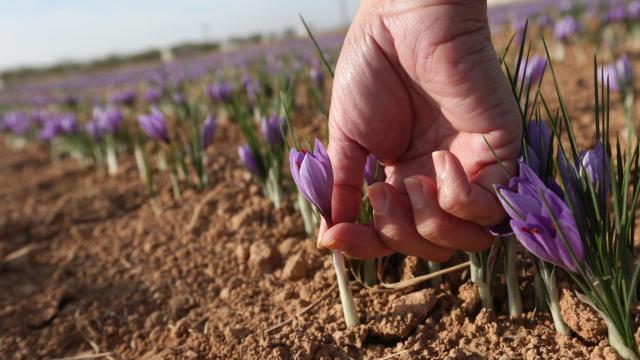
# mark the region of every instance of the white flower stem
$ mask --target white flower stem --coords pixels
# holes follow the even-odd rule
[[[171,171],[170,176],[170,180],[173,192],[173,195],[175,199],[179,199],[181,196],[180,188],[179,186],[178,177],[176,173],[176,171]]]
[[[106,144],[106,152],[107,168],[109,176],[115,176],[118,171],[118,166],[116,150],[115,142],[113,136],[109,135],[105,138]]]
[[[471,279],[476,285],[483,307],[489,309],[493,309],[493,298],[492,291],[491,287],[487,283],[487,278],[488,273],[487,264],[482,264],[481,256],[482,258],[483,254],[481,253],[473,253],[469,252],[470,263]]]
[[[546,298],[545,285],[538,271],[534,275],[534,280],[535,302],[536,310],[544,310],[548,308],[548,304]]]
[[[435,262],[429,261],[427,264],[429,272],[429,273],[433,273],[441,270],[441,266],[440,264]],[[442,276],[438,276],[431,279],[431,285],[434,287],[439,287],[442,283]]]
[[[470,280],[475,283],[478,281],[479,275],[479,265],[474,261],[475,259],[475,255],[469,253],[470,261],[470,267],[469,265],[470,271]]]
[[[360,324],[359,318],[357,312],[346,274],[344,257],[340,252],[333,250],[332,253],[332,259],[334,267],[335,267],[340,296],[344,317],[347,327],[355,326]]]
[[[165,171],[168,167],[168,165],[165,151],[162,145],[160,147],[157,154],[156,161],[156,165],[159,171]]]
[[[205,152],[203,151],[199,159],[200,159],[198,174],[199,180],[199,185],[200,189],[204,189],[204,188],[208,182],[208,178],[206,170],[207,157]]]
[[[506,250],[505,253],[505,271],[507,292],[508,298],[509,312],[511,317],[516,317],[522,314],[522,301],[518,282],[517,269],[517,249],[518,243],[514,237],[509,237],[505,243]]]
[[[557,332],[568,336],[571,335],[571,331],[567,324],[564,321],[562,317],[560,308],[557,297],[553,302],[549,301],[549,308],[554,324],[555,328]]]
[[[146,183],[147,181],[147,168],[143,152],[141,148],[137,143],[134,148],[134,154],[139,174],[140,180]]]
[[[368,259],[363,261],[363,273],[364,283],[368,286],[375,286],[377,282],[377,268],[375,259]]]
[[[305,231],[308,236],[312,236],[314,233],[317,226],[315,222],[312,208],[302,193],[298,192],[297,198],[299,209],[303,219]]]
[[[278,174],[276,169],[273,167],[269,169],[266,181],[264,186],[266,194],[269,198],[276,208],[280,208],[281,202],[281,189]]]
[[[547,303],[557,332],[566,335],[571,335],[571,330],[562,318],[559,302],[559,292],[552,265],[544,263],[540,260],[540,278],[542,281],[546,290],[547,298]]]

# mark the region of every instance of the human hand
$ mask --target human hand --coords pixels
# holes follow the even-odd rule
[[[348,32],[336,69],[329,120],[330,134],[329,153],[335,174],[332,204],[332,228],[321,230],[319,246],[342,251],[355,258],[370,258],[384,256],[396,251],[436,261],[445,261],[457,250],[480,251],[489,247],[493,239],[484,227],[501,222],[505,214],[494,194],[493,184],[506,182],[506,176],[486,142],[488,142],[509,172],[513,173],[520,149],[521,127],[519,111],[492,44],[486,13],[486,1],[472,0],[364,0]],[[374,210],[375,229],[354,223],[359,209],[365,159],[371,152],[385,165],[386,183],[375,184],[367,190]]]

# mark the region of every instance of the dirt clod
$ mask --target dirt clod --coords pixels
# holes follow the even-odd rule
[[[561,315],[569,327],[579,336],[588,341],[598,342],[605,337],[607,330],[606,325],[595,310],[588,305],[580,301],[571,290],[563,289],[560,301]]]
[[[460,286],[458,296],[458,298],[463,301],[459,306],[468,314],[473,314],[477,309],[480,304],[481,300],[478,292],[476,284],[472,282],[467,282]]]
[[[307,261],[304,258],[303,253],[298,253],[288,258],[283,269],[282,273],[282,277],[293,281],[301,279],[305,277],[307,273],[308,267]]]
[[[258,241],[250,245],[249,252],[249,257],[248,264],[254,273],[269,273],[273,271],[278,267],[280,260],[280,255],[277,249],[271,244],[264,241]]]

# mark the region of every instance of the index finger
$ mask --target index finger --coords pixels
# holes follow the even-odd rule
[[[332,220],[333,224],[356,221],[359,210],[363,185],[364,168],[367,154],[367,151],[359,144],[347,136],[336,126],[332,126],[330,130],[330,138],[328,152],[332,165],[334,179],[332,201]]]

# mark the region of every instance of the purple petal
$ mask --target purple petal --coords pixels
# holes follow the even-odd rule
[[[333,184],[333,178],[331,173],[326,171],[321,161],[311,156],[305,156],[300,169],[300,181],[299,185],[300,189],[307,199],[315,205],[324,218],[330,221],[331,211],[331,200]]]
[[[541,203],[534,197],[523,195],[505,188],[497,188],[500,194],[499,199],[508,215],[513,219],[523,219],[529,212],[540,212]]]

